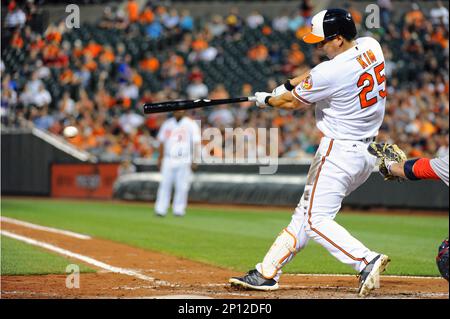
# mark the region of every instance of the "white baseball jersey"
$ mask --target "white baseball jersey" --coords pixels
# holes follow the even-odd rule
[[[385,110],[386,92],[384,69],[384,57],[381,46],[374,38],[364,37],[356,40],[356,46],[338,55],[331,60],[323,62],[312,69],[309,76],[298,85],[291,93],[304,104],[316,104],[316,126],[326,136],[334,139],[347,140],[359,140],[376,136],[383,120]]]
[[[430,164],[433,170],[446,185],[449,186],[449,155],[447,155],[439,158],[435,158],[430,161]]]
[[[161,127],[157,137],[158,141],[164,144],[164,158],[169,159],[175,162],[186,163],[191,163],[193,155],[193,148],[195,144],[201,142],[201,135],[199,126],[195,121],[187,117],[183,117],[179,122],[175,118],[171,118],[165,121]]]

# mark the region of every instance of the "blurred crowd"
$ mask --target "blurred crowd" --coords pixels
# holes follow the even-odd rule
[[[106,6],[103,15],[95,25],[82,25],[80,30],[68,29],[63,21],[49,25],[45,32],[39,33],[30,26],[29,21],[37,8],[32,0],[19,4],[14,1],[8,1],[6,17],[2,21],[2,49],[1,72],[1,121],[3,126],[36,127],[61,136],[64,126],[75,125],[81,133],[67,141],[79,148],[90,152],[104,160],[115,160],[143,157],[156,159],[158,147],[155,137],[167,114],[143,115],[142,103],[178,99],[225,98],[235,95],[250,96],[257,90],[270,91],[285,79],[301,74],[320,62],[323,57],[314,49],[304,49],[299,40],[309,30],[313,9],[309,1],[303,1],[295,12],[284,12],[270,19],[255,11],[244,17],[235,6],[227,13],[200,19],[194,18],[188,10],[180,11],[151,0],[141,8],[135,0],[125,1],[120,7]],[[449,151],[448,9],[437,0],[433,9],[425,11],[414,2],[404,14],[394,17],[391,0],[378,0],[381,11],[381,24],[379,28],[367,29],[364,22],[366,14],[347,4],[357,24],[360,36],[369,35],[378,39],[382,44],[386,60],[386,71],[388,94],[385,119],[378,139],[398,143],[411,157],[439,155]],[[248,102],[233,106],[228,105],[189,112],[192,117],[201,121],[202,129],[217,127],[223,131],[227,127],[255,128],[262,127],[279,127],[279,157],[299,159],[313,156],[319,143],[321,133],[315,128],[314,109],[303,112],[268,109],[260,110]],[[232,78],[214,70],[206,72],[209,65],[227,58],[229,43],[246,51],[238,62],[249,67],[254,63],[265,77],[237,73],[242,65],[236,65],[236,75]],[[270,42],[274,33],[292,36],[293,41],[286,47]],[[261,153],[270,153],[259,138],[255,145]],[[243,36],[248,29],[257,36],[251,42]],[[215,149],[213,155],[222,157],[224,149]],[[89,38],[88,29],[98,34],[99,38]],[[108,38],[111,33],[117,36]]]

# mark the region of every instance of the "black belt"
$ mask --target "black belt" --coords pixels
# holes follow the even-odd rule
[[[376,137],[370,137],[363,139],[359,140],[359,141],[364,143],[373,142],[376,140]]]

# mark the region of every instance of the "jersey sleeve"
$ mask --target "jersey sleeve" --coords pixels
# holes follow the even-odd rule
[[[417,160],[416,160],[413,165],[412,167],[412,171],[414,175],[417,179],[439,179],[439,177],[433,169],[430,163],[430,159],[426,158],[421,158]]]
[[[301,102],[305,104],[310,105],[327,98],[331,95],[332,92],[330,83],[315,67],[306,78],[292,90],[292,94]]]
[[[439,158],[435,158],[430,161],[430,165],[434,171],[445,184],[449,185],[449,155],[447,155]]]

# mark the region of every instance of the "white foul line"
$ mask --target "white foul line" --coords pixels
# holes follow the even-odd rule
[[[15,234],[5,230],[1,230],[0,234],[17,240],[25,242],[32,245],[44,248],[48,250],[53,251],[62,255],[77,259],[100,268],[116,273],[128,275],[142,280],[149,281],[157,281],[153,278],[145,275],[135,271],[118,267],[115,267],[86,256],[69,251],[53,245],[35,240],[30,238]]]
[[[33,229],[51,232],[68,236],[80,239],[87,240],[92,238],[90,236],[69,231],[56,229],[56,228],[47,227],[30,223],[28,222],[22,221],[15,219],[3,216],[0,218],[1,222],[5,222],[25,227]]]

